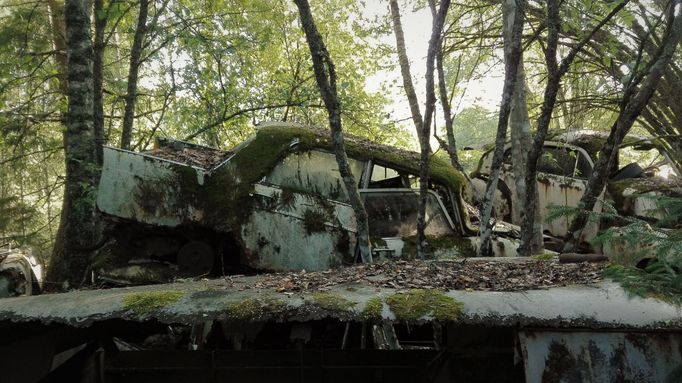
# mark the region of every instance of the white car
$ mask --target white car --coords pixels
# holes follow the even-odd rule
[[[616,163],[611,172],[605,195],[600,199],[614,206],[620,215],[637,217],[654,223],[665,215],[658,207],[654,196],[682,196],[682,182],[680,170],[674,166],[663,149],[652,140],[629,136],[620,147]],[[583,130],[554,135],[545,142],[542,155],[538,162],[536,183],[539,198],[540,214],[543,219],[543,227],[546,234],[558,237],[566,235],[569,225],[569,218],[565,217],[549,221],[545,220],[551,205],[576,206],[582,197],[599,151],[606,142],[607,133]],[[494,209],[497,217],[515,224],[520,224],[519,214],[515,209],[514,203],[515,187],[511,156],[511,143],[506,143]],[[488,148],[481,158],[477,170],[472,173],[474,197],[483,195],[492,164],[493,148]],[[585,243],[595,236],[600,228],[597,223],[591,223],[583,232],[581,242]],[[603,205],[599,202],[595,207],[595,212],[601,212]]]

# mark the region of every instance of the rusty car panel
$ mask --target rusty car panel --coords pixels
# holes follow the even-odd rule
[[[554,382],[675,382],[682,378],[682,334],[677,333],[631,332],[584,332],[576,331],[564,332],[537,330],[523,330],[518,333],[525,367],[527,383]]]

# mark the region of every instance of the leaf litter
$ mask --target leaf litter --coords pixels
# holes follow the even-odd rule
[[[314,290],[321,291],[328,290],[337,285],[355,283],[377,287],[400,289],[429,289],[452,290],[497,291],[521,291],[579,284],[593,284],[602,281],[602,271],[607,263],[582,263],[562,264],[555,261],[535,260],[531,259],[516,261],[489,261],[477,259],[458,261],[436,261],[404,260],[379,263],[357,265],[322,271],[312,272],[305,271],[265,274],[261,275],[251,284],[238,283],[241,289],[271,289],[282,293]],[[241,281],[236,277],[226,277],[226,282],[232,285]]]

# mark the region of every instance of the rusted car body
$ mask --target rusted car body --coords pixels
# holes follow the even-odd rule
[[[113,148],[104,148],[104,161],[97,202],[99,209],[112,224],[109,231],[111,241],[100,253],[99,260],[120,277],[130,278],[132,274],[167,273],[166,265],[192,275],[212,273],[233,274],[256,270],[321,270],[356,262],[356,221],[333,156],[327,132],[294,124],[272,124],[259,127],[257,134],[228,152],[177,141],[160,141],[156,150],[139,153]],[[349,163],[368,211],[373,254],[377,258],[408,257],[414,254],[416,233],[418,154],[350,137],[346,141]],[[445,161],[434,159],[431,164],[431,182],[427,206],[427,234],[432,255],[473,256],[477,244],[476,231],[470,224],[461,199],[462,177]],[[497,237],[495,249],[498,255],[514,255],[516,247],[514,241]]]
[[[0,306],[0,350],[8,367],[3,373],[3,381],[37,382],[44,381],[121,382],[264,382],[276,377],[278,382],[531,382],[678,382],[682,368],[682,320],[678,305],[658,299],[633,296],[611,281],[514,291],[485,291],[480,288],[436,288],[412,289],[401,283],[400,273],[384,288],[385,268],[377,264],[369,273],[336,284],[334,271],[274,274],[187,281],[160,285],[77,291],[63,294],[7,299]],[[437,271],[456,270],[460,263],[470,264],[494,281],[496,272],[511,262],[523,262],[517,270],[532,270],[540,265],[530,259],[482,258],[449,262]],[[405,262],[399,268],[405,274],[421,268],[427,274],[436,262]],[[325,289],[307,288],[305,279],[326,285]],[[550,273],[545,280],[553,280],[558,274]],[[365,265],[352,268],[351,276]],[[435,276],[425,283],[435,284]]]
[[[629,137],[620,148],[616,163],[610,174],[610,180],[605,194],[600,195],[600,201],[593,210],[598,213],[602,211],[604,202],[614,206],[620,215],[637,217],[653,222],[666,214],[658,208],[655,196],[682,196],[682,184],[681,173],[666,156],[665,150],[650,140],[634,137]],[[552,205],[576,207],[582,197],[599,151],[606,141],[607,136],[604,132],[584,131],[577,131],[554,135],[545,142],[542,154],[538,162],[537,186],[540,210],[545,232],[556,237],[562,237],[566,234],[570,222],[568,216],[548,221],[544,219]],[[511,144],[507,142],[500,176],[498,198],[495,205],[497,216],[519,225],[520,218],[513,199],[515,187],[511,158]],[[492,149],[488,149],[481,158],[478,168],[472,175],[475,195],[482,195],[492,162]],[[627,153],[652,152],[647,165],[641,166],[636,162],[624,164]],[[598,223],[592,221],[582,233],[582,241],[587,242],[595,236],[600,228]]]
[[[0,298],[13,297],[25,295],[34,295],[40,292],[43,277],[42,272],[42,267],[28,249],[18,248],[14,248],[9,244],[5,244],[0,247]]]

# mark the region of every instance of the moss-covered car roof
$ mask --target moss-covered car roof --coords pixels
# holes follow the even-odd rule
[[[236,151],[232,161],[242,181],[255,182],[260,179],[276,165],[278,161],[285,157],[288,153],[305,151],[314,149],[333,150],[329,130],[282,123],[282,125],[272,124],[259,128],[254,138]],[[371,160],[379,164],[415,174],[419,174],[419,153],[385,145],[378,144],[352,135],[345,135],[345,146],[348,155],[353,158],[363,160]],[[444,184],[451,188],[454,193],[459,194],[464,181],[463,175],[453,168],[449,162],[432,155],[430,163],[430,177],[435,180]]]

